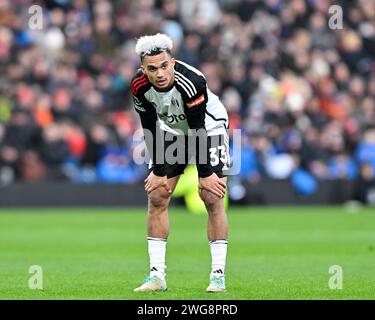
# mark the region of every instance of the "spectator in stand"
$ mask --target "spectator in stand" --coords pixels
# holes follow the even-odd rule
[[[48,178],[56,180],[66,179],[63,169],[63,164],[68,158],[70,154],[69,151],[69,147],[67,143],[64,139],[62,129],[56,124],[52,124],[44,128],[42,134],[42,140],[40,148],[40,154],[47,168]]]

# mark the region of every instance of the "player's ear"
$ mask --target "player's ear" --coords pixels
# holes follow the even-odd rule
[[[145,69],[146,68],[142,65],[141,64],[140,68],[144,75],[145,73],[146,75]]]
[[[175,59],[173,56],[171,59],[171,63],[174,68],[175,63]]]

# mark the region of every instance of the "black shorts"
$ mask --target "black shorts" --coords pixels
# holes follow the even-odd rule
[[[189,146],[188,136],[175,136],[168,133],[169,137],[167,140],[164,140],[164,155],[167,156],[168,154],[175,158],[176,161],[166,161],[166,170],[167,178],[171,178],[183,174],[186,167],[190,164],[196,164],[196,148]],[[203,160],[205,163],[210,161],[214,173],[216,173],[220,178],[226,176],[226,172],[229,168],[230,161],[229,148],[229,138],[226,132],[225,134],[208,136],[207,143],[207,147],[202,149],[208,151]],[[149,173],[153,170],[153,165],[150,160],[149,169]]]

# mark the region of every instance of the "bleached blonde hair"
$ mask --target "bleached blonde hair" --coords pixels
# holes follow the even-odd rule
[[[142,58],[147,55],[154,55],[166,51],[171,53],[173,47],[173,43],[170,37],[165,34],[158,33],[154,35],[148,35],[140,37],[137,41],[135,48],[136,53]]]

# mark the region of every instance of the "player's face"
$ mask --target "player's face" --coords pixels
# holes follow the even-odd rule
[[[161,52],[160,54],[151,56],[145,56],[141,67],[142,71],[146,74],[150,82],[158,89],[165,90],[172,86],[174,79],[174,71],[175,59],[170,56],[167,52]]]

